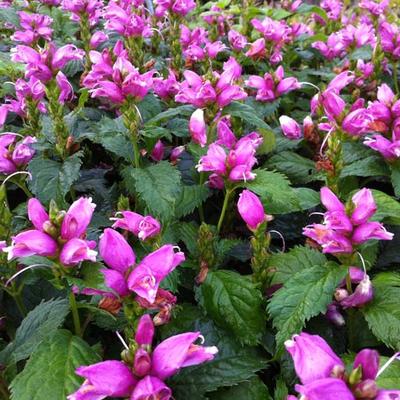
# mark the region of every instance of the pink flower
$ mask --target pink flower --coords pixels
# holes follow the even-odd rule
[[[234,29],[230,29],[228,33],[228,38],[229,42],[231,45],[233,50],[239,51],[243,49],[246,46],[247,42],[247,38]]]
[[[160,138],[156,143],[151,153],[150,154],[151,158],[155,161],[160,161],[163,159],[165,150],[165,146],[161,140]]]
[[[146,299],[149,303],[153,303],[155,300],[160,282],[182,262],[186,259],[182,252],[175,253],[173,245],[165,245],[146,256],[134,269],[130,274],[128,278],[128,288],[140,296]]]
[[[178,93],[179,89],[179,83],[176,79],[175,73],[171,70],[169,70],[168,78],[154,78],[153,83],[153,87],[154,93],[158,95],[162,99],[172,98]]]
[[[301,129],[298,123],[293,119],[287,116],[282,115],[279,119],[280,124],[284,135],[285,136],[289,139],[294,140],[300,139],[302,135]]]
[[[76,21],[80,20],[82,14],[86,14],[88,19],[91,26],[94,26],[98,21],[101,15],[103,4],[103,0],[62,0],[62,5],[63,9],[70,11],[72,14],[72,19]]]
[[[298,392],[303,395],[306,396],[307,400],[335,400],[339,399],[344,400],[355,400],[355,398],[350,390],[347,386],[345,382],[339,379],[333,378],[327,378],[323,379],[317,380],[303,386],[301,385],[296,385],[295,387]]]
[[[383,240],[392,240],[394,235],[386,230],[381,223],[377,222],[367,222],[356,227],[353,233],[352,239],[353,243],[357,244],[361,244],[367,241],[372,239]]]
[[[44,227],[46,223],[50,222],[48,213],[40,202],[40,201],[35,198],[30,198],[32,199],[29,199],[27,207],[28,211],[28,217],[36,229],[43,232],[44,231]]]
[[[183,367],[197,365],[213,359],[218,350],[216,347],[205,347],[193,344],[200,337],[200,332],[189,332],[170,337],[159,344],[154,350],[152,357],[153,363],[151,373],[163,380],[168,378],[175,374]]]
[[[204,116],[204,112],[200,107],[191,115],[189,122],[189,130],[191,134],[193,141],[203,147],[207,144],[207,127],[205,123]]]
[[[11,246],[3,249],[3,251],[8,253],[8,260],[18,257],[25,257],[35,255],[46,257],[52,257],[56,255],[58,248],[58,246],[54,239],[45,233],[37,230],[29,230],[12,237],[12,241]]]
[[[168,400],[172,398],[172,392],[170,388],[161,380],[155,377],[149,375],[139,381],[134,390],[130,399],[133,400],[151,399],[152,398],[163,400]]]
[[[109,228],[105,229],[103,234],[100,238],[99,245],[99,251],[101,256],[106,264],[111,268],[124,274],[130,267],[134,266],[135,262],[135,255],[130,245],[126,241],[122,235],[112,229]]]
[[[149,314],[145,314],[140,318],[136,332],[135,336],[135,340],[140,346],[144,346],[151,345],[154,337],[154,325],[152,321],[151,317]]]
[[[94,210],[96,206],[92,201],[92,198],[81,197],[72,204],[64,217],[61,227],[61,237],[64,239],[80,238],[84,235],[89,224],[92,218]]]
[[[238,210],[242,218],[246,223],[250,230],[256,230],[260,224],[262,224],[266,219],[264,208],[259,198],[252,192],[248,190],[244,190],[239,196],[239,200],[237,204]]]
[[[61,104],[65,104],[67,102],[72,101],[75,96],[74,95],[74,91],[72,86],[65,75],[60,71],[59,71],[56,76],[56,81],[58,86],[60,90],[60,94],[58,99]]]
[[[364,223],[368,221],[368,219],[374,215],[377,209],[377,207],[371,191],[371,190],[364,188],[359,191],[352,197],[352,201],[355,207],[353,211],[351,216],[351,220],[355,225],[359,225]]]
[[[339,367],[344,369],[344,364],[340,358],[335,354],[327,343],[320,337],[316,335],[310,335],[304,332],[299,335],[295,335],[292,339],[285,342],[286,349],[290,354],[293,360],[297,376],[298,376],[303,384],[308,384],[320,379],[327,378],[331,376],[333,370]]]
[[[60,260],[64,265],[68,266],[72,266],[76,265],[82,261],[87,260],[94,262],[96,261],[97,252],[93,250],[96,246],[96,243],[93,241],[87,241],[82,239],[74,238],[66,243],[63,247],[60,254]]]
[[[157,220],[151,216],[143,216],[137,213],[130,211],[123,211],[120,213],[123,217],[116,220],[112,227],[115,228],[121,228],[127,230],[131,232],[142,240],[153,237],[159,234],[161,229],[161,226],[158,220]]]
[[[110,396],[115,397],[129,397],[137,382],[128,366],[122,362],[118,361],[106,361],[88,366],[83,366],[76,369],[76,373],[80,376],[84,377],[85,381],[81,387],[74,393],[67,397],[68,400],[98,399],[102,399]]]
[[[38,41],[41,37],[45,40],[51,40],[51,36],[53,31],[50,27],[52,23],[52,18],[46,15],[28,13],[22,11],[18,12],[20,23],[21,30],[16,31],[11,37],[12,40],[28,45]]]
[[[12,133],[2,134],[0,138],[0,173],[5,174],[10,174],[26,167],[26,166],[35,154],[35,150],[32,148],[32,144],[36,142],[36,138],[29,136],[18,142],[16,142],[17,136]]]
[[[132,7],[131,2],[119,2],[115,0],[111,0],[105,8],[104,17],[106,21],[105,28],[111,31],[114,31],[125,37],[141,37],[146,38],[152,35],[151,25],[149,20],[145,15],[143,7]]]
[[[260,101],[273,101],[279,97],[283,94],[287,93],[300,87],[300,83],[296,80],[298,79],[292,77],[288,78],[284,78],[284,71],[282,67],[278,67],[274,74],[266,73],[264,77],[256,76],[250,76],[246,83],[247,86],[257,89],[256,99]]]

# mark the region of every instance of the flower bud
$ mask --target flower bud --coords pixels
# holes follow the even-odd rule
[[[28,207],[27,205],[28,213],[28,217],[29,219],[35,227],[37,229],[41,231],[44,231],[44,224],[49,221],[49,216],[43,206],[38,199],[34,198],[33,198],[28,201]]]
[[[151,358],[149,354],[146,350],[140,348],[136,351],[134,359],[134,372],[136,376],[141,377],[145,376],[146,374],[147,376],[150,371],[151,367]]]
[[[193,141],[203,147],[207,144],[207,129],[204,118],[204,110],[200,109],[195,110],[189,120],[189,130],[191,134]]]
[[[240,194],[238,204],[237,202],[238,211],[250,230],[256,230],[260,224],[265,221],[265,215],[264,208],[259,198],[252,192],[248,190],[245,190]]]
[[[362,378],[362,366],[360,365],[353,369],[349,376],[348,380],[351,385],[354,385],[360,382]]]
[[[136,332],[135,339],[135,340],[138,344],[142,346],[145,345],[151,345],[153,340],[154,334],[154,325],[151,316],[148,314],[145,314],[140,318]]]
[[[356,355],[353,366],[355,369],[361,366],[362,370],[362,377],[364,381],[368,379],[372,380],[376,378],[379,368],[379,354],[377,351],[369,349],[363,349]]]
[[[293,119],[287,116],[284,115],[279,118],[280,125],[284,135],[289,139],[296,140],[301,138],[302,134],[301,129],[298,123]]]
[[[378,393],[377,383],[373,380],[365,380],[357,385],[355,389],[354,388],[354,393],[357,398],[368,399],[375,399]]]

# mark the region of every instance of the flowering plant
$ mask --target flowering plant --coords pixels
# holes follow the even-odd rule
[[[398,79],[400,54],[399,0],[324,1],[284,0],[279,2],[164,0],[0,0],[0,398],[6,400],[227,400],[400,400],[400,279],[398,254],[400,229],[400,92]]]

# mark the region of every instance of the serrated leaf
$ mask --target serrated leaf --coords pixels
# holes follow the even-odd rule
[[[167,161],[162,161],[154,165],[139,169],[130,167],[126,168],[123,172],[125,180],[125,184],[129,192],[133,194],[138,194],[140,198],[144,201],[146,207],[152,215],[160,217],[164,219],[169,219],[173,214],[175,209],[175,205],[179,198],[182,190],[180,172]]]
[[[190,254],[194,256],[196,255],[198,250],[197,245],[199,226],[193,221],[191,222],[180,222],[178,226],[178,230],[180,238],[183,242],[187,248]]]
[[[248,104],[241,103],[234,101],[227,107],[223,108],[223,115],[230,115],[234,117],[237,117],[245,121],[249,124],[253,126],[267,130],[271,130],[270,126],[260,118],[257,114],[256,110]]]
[[[380,221],[390,224],[396,225],[400,225],[400,203],[389,195],[380,191],[376,190],[372,190],[373,196],[377,206],[377,211],[372,218],[373,220]]]
[[[155,125],[160,122],[166,120],[170,119],[177,116],[187,115],[187,116],[191,115],[194,110],[193,106],[188,105],[184,105],[175,108],[171,108],[159,114],[147,121],[146,126],[150,126]]]
[[[198,307],[187,304],[180,305],[180,310],[173,318],[168,325],[163,326],[161,331],[163,339],[164,338],[187,331],[200,331],[205,338],[205,344],[208,346],[216,346],[219,351],[213,360],[197,366],[183,369],[168,382],[173,389],[174,397],[178,400],[193,400],[202,399],[204,393],[215,390],[219,387],[226,386],[231,386],[247,380],[255,376],[255,372],[266,367],[267,363],[263,353],[260,352],[255,348],[248,346],[244,347],[239,344],[238,341],[226,334],[226,332],[217,328],[212,320],[208,319],[202,315]]]
[[[372,57],[372,48],[370,45],[366,45],[356,49],[350,54],[349,58],[350,60],[354,60],[356,61],[360,59],[363,60],[370,60]]]
[[[394,360],[379,376],[376,380],[377,386],[381,389],[396,390],[400,390],[400,360]],[[389,361],[389,357],[385,357],[381,356],[380,359],[380,368],[388,361]]]
[[[400,163],[395,163],[397,164],[392,164],[390,165],[391,177],[392,186],[393,186],[395,194],[396,197],[400,197]]]
[[[14,25],[15,28],[19,28],[20,26],[19,16],[18,16],[17,12],[14,8],[10,7],[0,8],[0,20],[4,23],[10,24]]]
[[[144,99],[139,102],[137,106],[140,112],[143,121],[147,121],[155,117],[161,113],[162,111],[161,102],[159,98],[158,98],[153,94],[148,94],[148,95],[144,97]]]
[[[209,394],[208,397],[211,400],[268,400],[272,399],[266,386],[259,377],[255,377],[247,381],[241,382],[240,384],[229,388],[221,388],[218,392]]]
[[[65,400],[67,396],[75,391],[82,384],[82,379],[75,374],[75,369],[80,366],[92,364],[99,361],[99,357],[89,345],[79,337],[73,336],[71,332],[63,330],[59,330],[51,337],[42,342],[41,344],[31,356],[24,369],[11,383],[11,400],[42,400],[46,399],[59,400]]]
[[[290,183],[287,178],[283,174],[262,169],[257,169],[253,171],[256,173],[256,179],[246,183],[246,187],[260,196],[265,208],[266,212],[270,214],[280,214],[294,211],[299,209],[299,203],[296,195],[290,185]]]
[[[303,270],[318,266],[323,266],[327,261],[326,256],[317,250],[307,247],[297,246],[286,253],[276,253],[271,256],[268,262],[268,268],[275,271],[270,284],[278,284],[286,282],[295,274]]]
[[[176,203],[175,210],[175,215],[178,219],[191,213],[205,201],[211,194],[210,190],[206,186],[202,185],[193,185],[191,186],[183,186],[181,194],[179,198]]]
[[[62,205],[65,202],[64,197],[69,191],[72,185],[79,177],[79,173],[82,162],[81,158],[84,153],[78,152],[68,158],[62,163],[48,159],[45,159],[40,156],[33,159],[29,164],[28,170],[32,175],[32,180],[30,180],[28,184],[31,191],[42,203],[47,204],[53,199]]]
[[[358,176],[362,177],[377,176],[384,176],[388,175],[389,171],[387,166],[382,159],[383,158],[373,155],[362,159],[357,160],[351,164],[345,166],[342,170],[340,176],[342,178],[349,176]]]
[[[400,287],[394,286],[387,286],[387,284],[381,280],[373,280],[374,294],[373,300],[364,307],[362,309],[363,314],[370,328],[375,336],[389,347],[398,350],[400,347],[400,309],[399,305],[400,291]]]
[[[95,289],[107,292],[113,291],[105,285],[104,275],[99,270],[106,268],[103,264],[99,262],[83,262],[79,272],[79,277],[68,277],[67,279],[70,284],[77,286],[78,289],[82,290],[86,288]]]
[[[265,329],[265,321],[262,309],[262,297],[260,291],[251,280],[244,276],[232,271],[222,270],[209,272],[206,279],[197,290],[197,297],[201,305],[210,317],[215,321],[217,325],[225,329],[239,339],[242,343],[253,344],[258,343]]]
[[[43,302],[31,311],[30,311],[16,331],[15,339],[0,353],[0,362],[3,364],[15,363],[24,359],[28,358],[31,354],[43,340],[53,335],[56,330],[63,322],[69,311],[69,305],[67,299],[56,299]]]
[[[266,164],[267,167],[275,169],[281,172],[286,174],[292,182],[297,183],[307,183],[315,180],[322,179],[316,173],[315,163],[311,160],[301,156],[296,153],[289,151],[283,151],[271,157]]]
[[[336,288],[340,282],[345,277],[347,270],[333,262],[329,262],[323,265],[317,265],[311,268],[304,269],[294,275],[284,283],[284,286],[275,293],[269,303],[268,310],[273,320],[273,325],[278,331],[276,336],[277,348],[281,348],[285,340],[289,339],[292,335],[300,332],[306,321],[315,316],[326,311],[328,304],[332,301],[332,297]]]
[[[318,15],[323,19],[326,21],[328,20],[328,17],[326,12],[321,8],[317,6],[303,3],[297,8],[296,13],[301,14],[305,14],[314,13]]]
[[[297,200],[299,204],[299,210],[307,210],[311,208],[315,207],[320,204],[320,194],[314,190],[312,189],[306,188],[300,187],[302,188],[293,188],[293,190],[297,196]]]

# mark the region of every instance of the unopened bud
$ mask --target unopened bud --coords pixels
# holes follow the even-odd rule
[[[151,358],[149,354],[148,354],[146,350],[140,348],[136,351],[134,361],[134,369],[135,375],[139,376],[137,377],[142,377],[146,375],[150,372],[151,366]]]
[[[336,300],[337,301],[339,302],[348,297],[349,295],[348,291],[345,289],[336,289],[334,296]]]
[[[72,136],[68,136],[68,138],[66,144],[66,149],[69,150],[70,150],[72,146],[74,143],[74,137]]]
[[[350,384],[353,385],[357,384],[361,381],[362,377],[362,367],[360,364],[358,367],[351,372],[348,379]]]
[[[56,219],[59,212],[60,211],[55,201],[53,200],[51,200],[49,206],[49,216],[51,221],[53,221]]]
[[[49,221],[45,221],[43,224],[43,231],[49,235],[55,238],[58,234],[58,231],[56,227]]]
[[[121,352],[121,359],[127,363],[128,364],[133,364],[134,360],[134,355],[130,349],[126,349]]]
[[[207,277],[209,269],[207,263],[203,261],[201,261],[200,266],[200,270],[198,274],[195,279],[196,283],[199,285],[203,283]]]
[[[331,375],[331,377],[336,377],[334,378],[342,379],[344,376],[345,372],[345,368],[343,366],[339,365],[335,365],[332,370]]]
[[[375,399],[378,393],[378,389],[376,384],[374,380],[366,380],[358,384],[354,391],[354,393],[357,398],[368,399]]]

